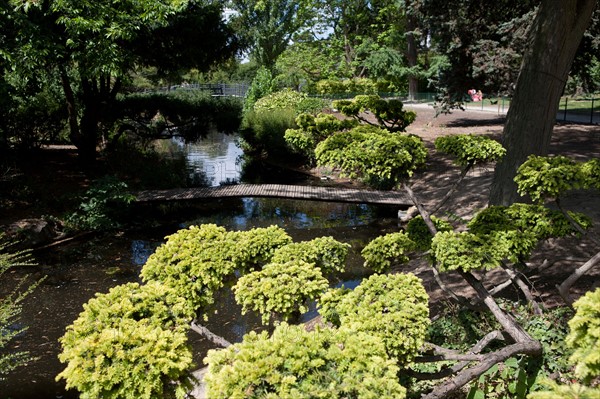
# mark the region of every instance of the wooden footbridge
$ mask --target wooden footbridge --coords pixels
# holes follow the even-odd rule
[[[407,207],[412,205],[408,197],[399,191],[383,191],[314,186],[267,184],[238,184],[217,187],[157,190],[148,190],[135,193],[137,202],[174,201],[180,201],[200,199],[220,198],[265,197],[323,201],[388,205]]]

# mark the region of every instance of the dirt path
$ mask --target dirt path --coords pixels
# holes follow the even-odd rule
[[[581,265],[600,250],[588,239],[572,238],[543,242],[528,263],[534,270],[530,275],[530,282],[537,292],[539,300],[550,306],[562,303],[554,286],[564,280],[573,270]],[[435,118],[433,109],[416,108],[417,120],[407,130],[422,137],[431,149],[433,140],[440,135],[463,133],[484,134],[499,139],[503,129],[504,116],[493,113],[472,111],[456,113]],[[582,161],[600,157],[600,125],[556,124],[552,140],[550,153],[564,155]],[[449,204],[442,209],[442,213],[453,220],[470,219],[477,210],[486,207],[493,173],[493,166],[488,168],[480,168],[469,173],[457,195]],[[414,188],[424,203],[430,206],[445,194],[458,175],[459,169],[452,165],[450,161],[436,155],[434,149],[425,170],[415,176]],[[594,226],[588,234],[596,237],[600,237],[600,194],[596,191],[581,191],[572,193],[562,202],[567,209],[585,213],[593,220]],[[580,280],[573,290],[574,295],[578,296],[594,286],[600,284],[600,268],[597,268]],[[433,299],[443,299],[445,294],[434,284],[428,286]],[[424,266],[419,265],[415,268],[428,281],[432,280]],[[452,284],[452,278],[446,276],[447,280]],[[495,277],[503,279],[501,275]]]

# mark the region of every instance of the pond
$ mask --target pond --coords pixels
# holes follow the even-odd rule
[[[243,151],[237,143],[237,136],[214,131],[210,131],[207,135],[197,142],[187,143],[182,137],[174,137],[167,140],[161,140],[156,143],[156,147],[161,151],[185,158],[190,181],[209,186],[217,186],[228,183],[240,181],[243,168]]]
[[[39,359],[13,373],[3,384],[0,399],[49,398],[77,398],[76,392],[64,390],[64,382],[55,382],[55,377],[64,367],[57,359],[60,348],[58,340],[81,311],[83,305],[97,292],[107,292],[111,287],[131,281],[139,281],[139,271],[147,256],[164,241],[164,237],[190,225],[214,223],[231,230],[246,230],[256,227],[277,225],[285,229],[295,241],[309,240],[321,236],[331,236],[340,241],[352,244],[347,270],[334,284],[355,284],[365,273],[360,255],[361,250],[368,241],[382,234],[397,231],[397,209],[354,204],[274,199],[243,198],[191,202],[168,206],[160,210],[154,209],[155,222],[153,227],[146,226],[109,235],[99,235],[85,241],[76,242],[36,254],[40,265],[28,271],[14,271],[9,277],[15,279],[26,273],[31,281],[46,275],[46,279],[24,302],[21,322],[30,329],[15,339],[15,348],[29,351]],[[239,341],[247,331],[261,328],[260,318],[253,314],[241,316],[239,307],[228,293],[223,293],[218,300],[218,310],[210,319],[207,325],[211,330],[231,341]],[[197,152],[211,155],[205,159],[201,155],[190,157],[198,162],[193,168],[207,172],[207,165],[213,165],[213,182],[240,178],[241,169],[237,160],[240,154],[236,146],[218,141]],[[200,366],[207,350],[214,348],[213,344],[194,333],[190,333],[190,341],[194,349],[196,363]],[[147,217],[149,210],[141,208],[132,210],[132,216]],[[223,166],[216,169],[215,164]]]
[[[227,134],[215,131],[209,131],[202,139],[196,142],[189,143],[180,137],[158,140],[153,143],[155,149],[174,158],[183,158],[186,164],[189,183],[193,186],[209,186],[213,187],[230,184],[241,183],[317,184],[320,180],[303,173],[257,161],[249,161],[243,157],[243,151],[240,147],[237,134]]]

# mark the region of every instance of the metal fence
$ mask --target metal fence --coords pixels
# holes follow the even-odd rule
[[[153,90],[145,90],[148,91],[166,91],[189,90],[196,90],[209,92],[214,96],[245,97],[247,91],[249,87],[249,84],[243,83],[184,83],[176,85],[166,86],[159,87]]]
[[[558,120],[594,124],[600,124],[600,98],[573,98],[563,97],[559,105],[559,110],[557,118]]]
[[[579,98],[563,97],[560,101],[557,116],[557,121],[561,121],[588,124],[600,124],[600,97],[583,97]],[[470,101],[463,104],[464,108],[470,110],[478,110],[491,112],[495,112],[499,114],[505,114],[510,107],[511,98],[507,97],[485,97],[480,101]]]
[[[589,124],[600,124],[600,97],[578,98],[563,97],[560,102],[557,120]],[[210,92],[214,96],[245,97],[250,85],[246,83],[186,83],[162,88],[157,89],[162,91],[173,90],[198,90]],[[462,107],[468,110],[477,110],[505,114],[510,107],[511,97],[489,97],[484,95],[481,101],[465,101]],[[397,98],[407,103],[435,103],[437,94],[429,92],[416,93],[411,97],[405,92],[379,92],[379,96],[383,98]],[[316,94],[310,96],[332,100],[353,98],[360,93],[333,93],[329,94]],[[466,99],[470,98],[465,94]]]

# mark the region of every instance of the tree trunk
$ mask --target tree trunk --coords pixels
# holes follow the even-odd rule
[[[406,36],[407,46],[406,57],[409,68],[415,68],[418,64],[417,41],[413,32],[416,28],[417,24],[414,16],[407,14],[406,19]],[[418,92],[418,77],[412,74],[408,75],[409,97],[410,100],[415,100]]]
[[[74,93],[71,86],[71,83],[66,70],[62,66],[60,69],[61,81],[66,100],[68,117],[69,127],[70,131],[69,138],[73,144],[77,147],[80,140],[81,134],[79,127],[77,111],[77,106]]]
[[[98,140],[98,134],[100,117],[101,113],[100,108],[101,106],[100,89],[97,82],[90,80],[82,79],[82,114],[80,122],[80,126],[81,138],[78,147],[79,159],[85,163],[94,163],[96,156],[96,147]]]
[[[513,180],[519,167],[531,154],[544,155],[548,154],[551,135],[556,119],[560,97],[562,93],[577,49],[590,20],[597,0],[543,0],[538,10],[531,33],[529,49],[524,56],[514,96],[510,105],[503,133],[502,143],[507,150],[507,155],[496,167],[490,195],[490,204],[501,205],[509,205],[518,200],[516,185]]]

